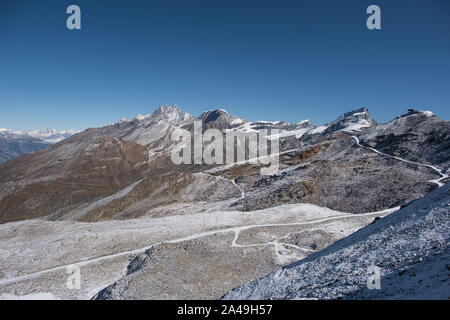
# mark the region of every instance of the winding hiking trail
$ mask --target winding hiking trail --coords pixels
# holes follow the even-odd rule
[[[324,222],[343,219],[356,218],[363,216],[377,216],[390,214],[401,207],[396,207],[380,211],[361,214],[350,214],[340,215],[302,222],[262,224],[257,224],[219,229],[197,233],[188,236],[170,240],[167,240],[133,250],[125,251],[113,254],[71,263],[69,264],[43,270],[29,274],[12,278],[0,280],[1,285],[32,279],[44,274],[57,271],[66,271],[68,267],[75,266],[84,266],[89,264],[116,258],[122,256],[139,254],[156,246],[166,243],[178,243],[213,235],[234,232],[235,234],[233,241],[231,243],[231,247],[239,247],[262,246],[273,245],[276,256],[283,262],[283,255],[280,251],[280,246],[294,247],[303,251],[312,251],[312,250],[292,245],[279,242],[279,240],[288,237],[285,235],[267,243],[257,244],[241,245],[237,243],[240,232],[254,228],[271,227],[296,226],[309,225]],[[318,228],[304,229],[301,232],[318,230]]]
[[[231,179],[223,177],[219,175],[216,175],[218,176],[212,174],[203,172],[198,172],[200,173],[196,173],[196,175],[203,175],[212,177],[218,179],[224,180],[230,182],[238,189],[241,194],[239,199],[243,199],[245,197],[245,193],[244,189],[239,186],[235,181],[234,179]]]
[[[427,167],[437,172],[441,177],[438,179],[433,179],[428,181],[428,182],[437,184],[439,186],[437,187],[441,187],[445,184],[441,182],[441,181],[449,177],[448,175],[443,173],[441,169],[440,171],[437,167],[431,165],[419,163],[403,159],[399,157],[390,155],[382,152],[378,150],[371,147],[365,146],[360,144],[360,140],[356,136],[352,136],[352,138],[356,141],[357,145],[361,147],[366,148],[381,155],[404,162],[406,163],[424,167]]]
[[[279,242],[288,237],[290,233],[286,235],[265,243],[247,244],[238,244],[240,232],[247,230],[257,228],[259,228],[309,225],[328,221],[366,216],[378,216],[382,214],[389,214],[401,208],[397,207],[380,211],[361,214],[348,214],[339,216],[335,216],[303,222],[298,222],[275,224],[257,224],[219,229],[197,233],[188,236],[170,240],[167,240],[133,250],[125,251],[118,253],[80,261],[65,265],[47,269],[13,278],[0,280],[0,285],[3,285],[21,281],[31,279],[50,272],[61,271],[65,272],[67,268],[74,265],[79,267],[98,262],[129,255],[136,255],[154,247],[166,243],[178,243],[209,236],[216,234],[220,234],[234,232],[235,234],[230,246],[240,248],[247,247],[268,246],[272,245],[276,256],[280,262],[288,262],[289,258],[283,254],[285,247],[290,247],[299,251],[314,252],[314,250],[297,246],[292,244]],[[441,181],[449,177],[435,166],[415,162],[407,160],[381,152],[373,148],[361,145],[359,140],[356,136],[352,136],[358,146],[369,149],[381,155],[401,161],[406,163],[429,168],[438,173],[442,177],[428,181],[436,184],[440,187],[444,185]],[[231,182],[241,193],[240,199],[245,198],[245,192],[234,180],[203,172],[198,174],[206,175]],[[318,230],[321,228],[311,228],[297,232],[299,233]],[[295,150],[289,150],[283,153],[291,152]],[[289,252],[288,256],[293,254]]]
[[[302,233],[308,231],[313,231],[320,230],[320,228],[312,228],[290,233],[286,235],[265,243],[247,244],[239,244],[238,241],[241,232],[251,229],[258,228],[308,225],[335,220],[360,217],[361,215],[368,216],[378,216],[381,214],[389,214],[399,209],[399,207],[379,211],[356,215],[350,214],[335,216],[302,222],[298,222],[274,224],[257,224],[219,229],[197,233],[188,236],[170,240],[167,240],[133,250],[125,251],[118,253],[80,261],[65,265],[47,269],[17,277],[8,279],[0,279],[0,285],[2,285],[32,279],[44,274],[57,271],[66,271],[69,266],[82,266],[119,257],[138,254],[159,245],[166,243],[179,243],[218,234],[234,232],[234,237],[231,243],[231,247],[242,248],[247,247],[270,246],[274,246],[274,253],[280,262],[287,262],[292,257],[296,256],[291,253],[283,255],[284,248],[289,247],[300,251],[309,252],[314,252],[314,250],[297,246],[292,244],[280,242],[280,240],[287,238],[292,233]],[[444,185],[441,181],[449,177],[436,167],[431,165],[419,163],[403,159],[399,157],[390,155],[370,147],[362,145],[356,136],[352,136],[358,146],[369,149],[378,154],[406,163],[429,168],[438,173],[442,177],[427,181],[436,184],[440,187]],[[231,182],[241,193],[240,199],[245,197],[245,192],[234,180],[202,172],[197,174],[206,175]],[[292,149],[287,152],[292,152]]]

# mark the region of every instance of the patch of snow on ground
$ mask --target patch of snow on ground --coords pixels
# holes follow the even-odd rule
[[[327,126],[321,126],[317,127],[309,131],[310,134],[322,133],[323,132],[329,127]]]
[[[231,120],[231,125],[235,125],[238,124],[243,123],[243,120],[241,119],[236,119],[232,121]]]
[[[339,130],[341,131],[354,132],[358,132],[362,130],[364,128],[370,127],[371,125],[371,124],[368,120],[364,119],[360,119],[357,123],[352,124],[343,129]]]

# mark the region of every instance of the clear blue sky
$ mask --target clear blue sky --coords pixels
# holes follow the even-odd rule
[[[364,106],[368,107],[376,121],[387,121],[411,107],[431,109],[444,120],[450,120],[450,0],[414,0],[252,1],[248,0],[168,1],[133,0],[127,1],[79,0],[0,0],[0,127],[29,130],[48,126],[57,129],[79,129],[102,126],[139,113],[150,113],[160,105],[177,104],[186,111],[196,115],[207,109],[222,108],[251,120],[282,120],[294,122],[308,117],[315,125],[331,121],[343,112]],[[72,4],[80,5],[82,12],[82,31],[69,31],[66,27],[66,7]],[[366,9],[369,4],[379,4],[382,15],[382,31],[371,31],[366,28]]]

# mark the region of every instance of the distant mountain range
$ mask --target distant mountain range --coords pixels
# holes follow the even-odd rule
[[[41,140],[45,142],[53,144],[61,141],[80,131],[73,130],[69,130],[59,131],[48,128],[43,128],[45,129],[28,132],[28,135]]]
[[[9,130],[4,128],[0,128],[0,162],[6,161],[27,153],[34,152],[47,147],[53,144],[61,141],[78,132],[74,130],[58,131],[49,128],[28,132]]]

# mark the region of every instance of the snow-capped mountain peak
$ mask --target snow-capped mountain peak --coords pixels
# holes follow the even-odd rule
[[[167,107],[166,105],[160,107],[154,112],[153,112],[149,118],[151,122],[156,122],[163,121],[171,124],[177,126],[185,124],[194,121],[195,117],[186,112],[182,110],[175,104]]]
[[[199,118],[207,128],[230,129],[241,125],[248,122],[248,121],[242,118],[233,115],[229,113],[224,109],[218,109],[214,110],[206,111],[201,114]]]
[[[139,126],[146,126],[150,124],[154,124],[162,121],[175,126],[181,126],[192,121],[196,118],[188,113],[187,113],[182,110],[175,104],[170,106],[165,105],[161,106],[152,113],[150,114],[138,114],[132,119],[123,118],[119,121],[110,125],[119,125],[125,123],[131,123],[135,122]]]
[[[344,113],[340,116],[334,121],[328,124],[327,131],[337,131],[358,132],[365,128],[371,127],[375,123],[372,119],[369,110],[364,107],[359,109]]]
[[[137,114],[134,118],[134,120],[142,121],[149,118],[152,115],[145,115]],[[123,119],[120,121],[125,120],[126,122],[126,119]]]
[[[26,134],[34,138],[39,139],[45,142],[50,143],[56,143],[61,141],[69,137],[78,132],[79,131],[73,130],[69,130],[59,131],[46,127],[46,128],[29,132]]]
[[[300,128],[311,128],[312,126],[312,125],[309,119],[305,119],[298,122],[297,127]]]
[[[51,129],[47,127],[40,130],[37,130],[29,132],[28,134],[35,137],[51,137],[49,136],[59,133],[55,130]]]

